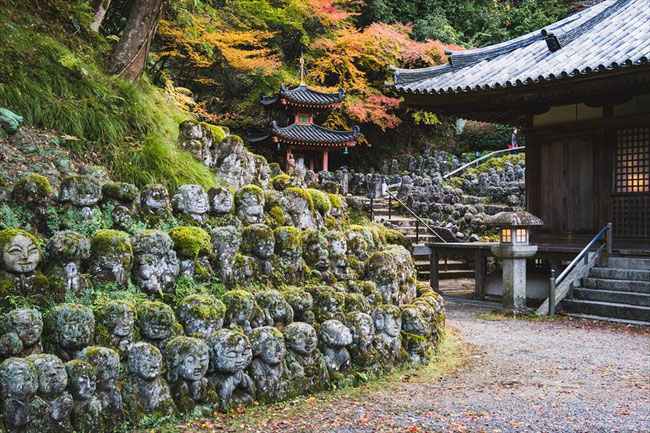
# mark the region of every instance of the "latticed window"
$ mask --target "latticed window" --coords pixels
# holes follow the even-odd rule
[[[527,230],[525,229],[517,229],[515,234],[517,243],[526,243],[527,239]]]
[[[501,242],[504,243],[510,243],[512,242],[511,233],[511,229],[502,229],[501,232]]]
[[[650,127],[640,127],[636,128],[627,128],[618,130],[616,136],[616,156],[615,189],[615,193],[639,193],[650,192]]]

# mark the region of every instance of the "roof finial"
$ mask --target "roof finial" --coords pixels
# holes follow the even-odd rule
[[[300,64],[300,84],[302,85],[306,84],[304,83],[305,63],[303,54],[301,51]]]

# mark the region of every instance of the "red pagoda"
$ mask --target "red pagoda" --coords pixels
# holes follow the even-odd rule
[[[279,109],[290,110],[294,118],[294,122],[287,126],[281,127],[274,121],[269,133],[262,136],[247,138],[252,142],[275,142],[277,151],[285,150],[286,171],[291,172],[290,161],[302,158],[310,170],[317,171],[318,158],[323,162],[319,170],[329,170],[329,152],[343,149],[347,154],[347,148],[355,146],[356,140],[361,134],[359,127],[355,125],[351,131],[340,131],[330,129],[314,124],[314,118],[318,113],[337,108],[345,97],[345,92],[342,88],[336,93],[325,93],[310,89],[302,80],[299,86],[290,89],[282,83],[280,92],[272,96],[262,96],[261,102],[265,107]],[[301,58],[301,76],[304,75],[303,62]]]

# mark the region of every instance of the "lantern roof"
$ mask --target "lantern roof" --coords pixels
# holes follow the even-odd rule
[[[337,93],[327,93],[314,90],[309,87],[306,84],[302,83],[294,88],[289,88],[284,84],[281,85],[281,89],[277,94],[270,96],[262,95],[261,102],[263,106],[272,106],[277,104],[290,105],[299,108],[316,108],[325,109],[332,108],[341,102],[346,96],[344,89],[340,88]]]
[[[271,137],[273,141],[296,145],[326,147],[331,147],[354,146],[356,140],[361,135],[359,127],[355,125],[352,130],[346,131],[334,130],[313,124],[308,124],[294,123],[285,127],[279,127],[274,120],[270,133],[253,137],[248,137],[248,141],[254,142],[258,142],[266,140]]]
[[[541,219],[530,213],[525,211],[521,211],[519,212],[501,212],[491,217],[488,221],[489,225],[504,228],[508,227],[517,228],[523,228],[537,226],[541,226],[544,224]]]

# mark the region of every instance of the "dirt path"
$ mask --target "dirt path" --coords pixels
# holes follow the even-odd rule
[[[296,403],[286,403],[249,414],[204,425],[207,431],[219,431],[221,426],[231,431],[272,432],[330,432],[334,433],[407,432],[650,432],[650,330],[620,325],[611,325],[588,321],[528,321],[516,320],[494,321],[478,318],[477,314],[488,311],[480,307],[448,303],[448,325],[470,346],[464,364],[438,378],[413,378],[407,383],[402,383],[396,378],[383,389],[318,396]],[[186,426],[184,431],[196,431],[202,427],[199,421]]]

